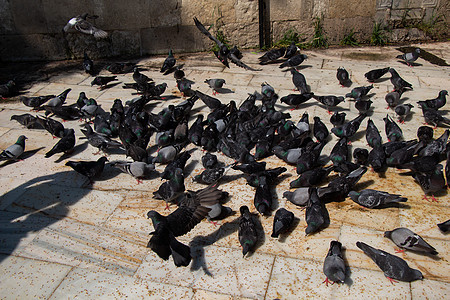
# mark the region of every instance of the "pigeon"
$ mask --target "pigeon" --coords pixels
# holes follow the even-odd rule
[[[3,98],[10,97],[13,93],[15,90],[16,84],[13,80],[9,80],[6,84],[1,84],[0,87],[0,97]]]
[[[323,168],[324,167],[318,167],[304,172],[296,179],[290,182],[290,188],[309,187],[321,184],[324,179],[329,175],[331,171],[333,171],[334,167],[332,164],[331,166]]]
[[[331,114],[330,109],[331,107],[335,107],[336,106],[340,103],[346,100],[345,99],[345,98],[341,96],[328,95],[326,96],[317,96],[315,95],[312,97],[321,103],[326,106],[328,113]]]
[[[86,52],[84,52],[83,67],[83,68],[87,74],[93,75],[95,73],[94,70],[94,66],[93,62],[89,57]]]
[[[399,195],[387,193],[387,192],[370,189],[365,189],[359,192],[354,191],[350,191],[348,195],[354,202],[368,208],[376,208],[385,206],[391,203],[406,202],[408,198],[402,197]]]
[[[450,125],[450,119],[447,118],[442,116],[439,111],[430,108],[428,109],[422,107],[422,111],[425,122],[428,125],[433,125],[435,128],[443,124]]]
[[[384,149],[383,145],[375,145],[375,147],[369,152],[368,159],[368,164],[372,167],[373,171],[380,173],[381,173],[385,172],[387,168],[386,159],[386,153]]]
[[[279,208],[276,212],[274,217],[273,226],[271,237],[276,238],[278,238],[280,234],[287,232],[290,228],[294,220],[294,214],[284,208]]]
[[[346,277],[346,269],[344,260],[342,254],[342,244],[338,241],[334,240],[330,242],[330,247],[326,257],[324,261],[323,270],[324,273],[327,278],[324,282],[328,285],[328,283],[334,282],[343,283]]]
[[[299,54],[290,58],[286,61],[282,63],[279,67],[280,68],[288,67],[292,68],[296,67],[302,63],[303,63],[304,60],[307,59],[307,55],[303,54]]]
[[[309,89],[308,88],[305,77],[302,73],[298,72],[296,69],[292,68],[291,71],[292,76],[293,74],[292,80],[297,90],[302,94],[309,93]]]
[[[16,143],[8,147],[0,153],[0,161],[18,160],[20,156],[24,153],[25,147],[25,140],[28,138],[22,134],[17,140]]]
[[[106,88],[107,84],[113,81],[117,80],[117,76],[96,76],[92,82],[91,81],[91,86],[95,85],[99,85],[100,86],[99,89],[103,89]]]
[[[122,74],[129,73],[133,71],[136,65],[135,63],[127,62],[128,63],[115,62],[106,66],[106,70],[113,74]]]
[[[36,110],[42,105],[46,102],[56,97],[55,95],[48,95],[44,96],[38,96],[32,97],[22,96],[21,99],[22,103],[26,106],[33,108],[35,110]]]
[[[390,68],[388,67],[380,69],[375,69],[368,72],[364,74],[364,75],[369,82],[374,82],[380,78],[388,72]]]
[[[348,156],[349,152],[348,147],[347,138],[344,137],[340,139],[339,140],[332,149],[329,155],[330,160],[332,161],[334,165],[338,165],[347,161],[348,161]]]
[[[397,114],[399,118],[399,122],[403,124],[405,122],[405,118],[410,114],[411,110],[414,106],[413,105],[408,103],[409,104],[403,104],[396,106],[394,110],[396,114]]]
[[[382,142],[382,139],[378,129],[372,120],[373,119],[369,119],[367,123],[366,134],[366,140],[369,146],[373,148],[375,148],[377,146],[381,146]]]
[[[328,226],[330,221],[328,212],[325,206],[322,202],[318,196],[316,188],[309,188],[309,198],[305,213],[305,218],[307,225],[305,231],[306,235],[308,235],[316,232],[322,228]]]
[[[283,193],[283,197],[287,199],[290,202],[298,206],[306,206],[308,202],[309,198],[309,187],[299,187],[293,192],[287,191]]]
[[[337,72],[336,76],[341,86],[344,87],[349,83],[349,73],[343,67],[339,67],[337,70]]]
[[[345,97],[350,98],[352,98],[356,100],[360,99],[368,94],[371,89],[373,88],[373,84],[369,86],[366,86],[356,87],[351,90],[351,92],[346,94]]]
[[[227,169],[219,167],[220,168],[212,168],[203,170],[201,173],[193,177],[194,181],[202,184],[206,184],[208,185],[213,184],[219,181],[224,175]],[[229,165],[228,168],[230,167]]]
[[[170,48],[168,55],[168,56],[165,60],[162,67],[161,68],[160,72],[162,73],[166,72],[170,70],[175,66],[176,60],[173,55],[173,53],[171,49]]]
[[[417,252],[425,253],[435,255],[439,254],[438,253],[435,248],[428,244],[422,237],[407,228],[401,227],[395,229],[391,231],[385,231],[383,236],[392,240],[398,247]],[[404,252],[402,251],[396,251],[399,252]]]
[[[336,111],[331,115],[330,119],[330,123],[332,123],[334,127],[338,127],[343,125],[345,121],[346,113],[344,112],[341,113],[337,111]]]
[[[316,138],[318,142],[322,142],[326,140],[329,135],[329,132],[325,124],[321,121],[319,117],[316,116],[312,119],[314,119],[313,132],[314,137]]]
[[[349,139],[357,132],[360,126],[362,121],[367,115],[365,113],[361,113],[363,114],[360,114],[354,119],[346,123],[340,127],[335,127],[331,129],[331,132],[340,138],[345,137]]]
[[[210,210],[208,207],[216,204],[222,196],[222,192],[215,187],[211,186],[194,192],[187,192],[182,199],[178,208],[167,216],[163,216],[153,210],[148,212],[147,215],[152,221],[155,231],[151,233],[152,236],[149,241],[147,247],[152,249],[158,256],[166,261],[171,255],[176,266],[185,266],[189,265],[191,258],[189,247],[177,241],[175,237],[183,235],[190,231],[205,218]]]
[[[403,91],[403,89],[399,90],[395,90],[386,94],[385,99],[386,103],[387,101],[388,106],[387,108],[395,107],[399,104]]]
[[[258,71],[243,63],[240,59],[242,55],[239,50],[235,47],[230,50],[227,46],[211,34],[198,19],[194,16],[194,22],[196,26],[200,31],[203,34],[216,43],[216,44],[219,49],[218,51],[213,51],[215,55],[221,62],[225,66],[229,69],[229,60],[238,66],[243,68],[247,70]]]
[[[254,198],[254,205],[258,212],[262,215],[268,214],[272,207],[273,197],[269,187],[265,178],[263,181],[261,177],[259,185],[256,188],[256,190]]]
[[[401,128],[391,119],[389,115],[385,115],[387,116],[383,119],[385,123],[385,132],[389,141],[399,141],[403,139],[403,134]]]
[[[430,109],[434,109],[436,110],[442,107],[446,104],[446,97],[448,94],[449,93],[445,90],[441,90],[439,93],[438,97],[434,99],[431,99],[423,101],[419,101],[417,102],[421,108]]]
[[[437,202],[434,196],[434,194],[442,190],[446,190],[446,184],[443,171],[443,167],[441,164],[437,164],[434,170],[430,172],[414,172],[413,177],[417,183],[421,186],[425,194],[423,198],[426,200],[428,200],[427,194],[431,194],[432,196],[431,200]]]
[[[286,58],[288,59],[292,57],[297,54],[297,52],[299,49],[295,43],[294,40],[286,49],[286,54],[285,52],[284,58]]]
[[[281,48],[272,49],[268,51],[262,56],[259,57],[259,64],[264,65],[270,63],[276,62],[276,61],[284,56],[286,52],[286,48],[285,47],[281,47]]]
[[[166,164],[174,160],[183,147],[185,145],[179,144],[175,144],[177,145],[170,145],[163,148],[159,149],[156,157],[154,158],[152,163],[155,163]]]
[[[177,156],[175,160],[174,160],[168,164],[166,166],[161,176],[162,179],[166,179],[170,180],[173,176],[175,172],[175,170],[179,168],[183,170],[184,169],[187,162],[191,156],[188,151],[186,151],[181,153]]]
[[[150,81],[152,81],[152,79],[145,75],[139,72],[139,68],[138,67],[134,67],[133,74],[133,80],[139,85],[144,85]]]
[[[360,165],[366,165],[368,162],[369,151],[367,149],[361,148],[355,148],[353,152],[353,157],[356,163]]]
[[[175,67],[174,76],[175,80],[180,80],[184,78],[185,76],[185,72],[180,68],[182,67],[177,66]]]
[[[281,98],[280,101],[280,102],[293,106],[297,106],[293,109],[297,109],[300,105],[300,104],[304,103],[313,97],[314,94],[312,93],[304,93],[302,94],[290,94]]]
[[[86,20],[88,17],[93,18],[97,18],[97,16],[90,16],[86,13],[82,14],[84,15],[79,15],[70,19],[63,29],[63,32],[66,32],[73,27],[74,28],[78,31],[85,34],[92,35],[96,38],[105,38],[109,35],[103,30],[99,29],[94,26],[89,22]]]
[[[210,88],[213,89],[213,94],[216,95],[221,88],[222,90],[223,85],[226,83],[224,79],[207,79],[203,82],[207,83]]]
[[[71,90],[71,88],[68,88],[57,96],[49,100],[46,104],[46,106],[62,106],[65,102],[68,94]]]
[[[57,137],[61,138],[64,137],[65,133],[65,129],[63,125],[59,122],[51,118],[47,117],[43,119],[38,116],[37,117],[37,122],[43,126],[54,138]]]
[[[412,66],[411,63],[415,61],[419,58],[420,54],[420,50],[421,49],[417,48],[412,52],[404,53],[404,54],[396,56],[397,59],[400,59],[406,62],[408,66]]]
[[[384,275],[392,282],[396,282],[393,280],[398,280],[408,282],[423,279],[423,275],[419,270],[413,269],[409,267],[406,261],[401,258],[386,252],[380,249],[374,248],[362,242],[358,241],[356,244],[363,252],[371,258],[384,273]]]
[[[249,251],[252,251],[258,241],[258,235],[255,222],[254,217],[250,212],[248,207],[244,205],[240,207],[240,211],[241,215],[239,219],[238,238],[243,250],[243,254],[244,258]]]
[[[153,192],[153,198],[158,199],[165,200],[168,209],[168,203],[173,200],[185,191],[184,178],[183,171],[181,168],[177,168],[174,172],[173,177],[169,180],[165,182],[159,187],[157,191]]]
[[[359,112],[360,114],[368,112],[370,108],[372,103],[374,103],[370,100],[362,100],[360,99],[355,102],[355,107]]]
[[[189,97],[194,93],[191,88],[192,86],[192,82],[189,80],[185,78],[181,78],[183,79],[177,80],[177,87],[180,92],[183,96],[185,96]]]
[[[44,128],[41,124],[37,122],[37,118],[30,114],[26,113],[27,114],[17,115],[12,115],[10,119],[10,120],[14,120],[18,121],[21,125],[25,126],[28,129],[44,129]]]
[[[86,176],[92,184],[93,179],[99,177],[103,171],[105,163],[105,162],[109,160],[105,157],[103,156],[96,161],[68,161],[65,165],[70,167],[82,175]]]
[[[357,169],[347,174],[342,175],[332,180],[326,187],[322,187],[317,189],[318,196],[321,198],[329,194],[337,194],[342,196],[347,197],[347,195],[366,172],[368,167],[362,166]]]
[[[155,170],[155,166],[153,164],[149,164],[145,162],[138,161],[132,162],[123,162],[120,161],[112,163],[112,167],[113,166],[117,168],[123,172],[128,174],[132,176],[137,179],[138,184],[142,182],[141,178],[144,178],[150,174]]]
[[[68,130],[64,137],[63,137],[54,145],[52,149],[45,154],[45,157],[48,158],[52,156],[57,153],[62,153],[60,152],[68,153],[72,152],[75,145],[75,136],[74,129],[68,129]]]
[[[390,67],[389,71],[391,74],[391,82],[394,86],[394,89],[397,90],[402,90],[406,88],[408,88],[412,89],[412,85],[401,78],[395,69],[391,68]]]
[[[446,233],[450,230],[450,219],[446,221],[441,223],[437,224],[438,228],[442,231],[440,232]]]
[[[113,140],[107,136],[102,134],[96,133],[89,124],[85,124],[85,129],[81,129],[81,131],[85,136],[88,140],[89,144],[96,148],[98,148],[99,152],[95,153],[97,154],[101,151],[105,152],[107,149],[118,148],[122,148],[123,150],[123,145],[119,142]]]

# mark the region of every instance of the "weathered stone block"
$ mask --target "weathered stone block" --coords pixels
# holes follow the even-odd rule
[[[212,44],[209,39],[199,32],[199,30],[194,26],[172,26],[168,27],[148,28],[141,30],[141,40],[142,54],[161,54],[166,53],[169,49],[173,49],[174,52],[182,52],[188,49],[192,51],[204,50],[209,48]]]
[[[313,34],[313,28],[310,20],[306,21],[295,20],[291,21],[282,21],[272,22],[272,26],[271,30],[272,34],[272,41],[275,43],[281,39],[282,39],[285,34],[290,30],[294,30],[294,31],[299,33],[300,37],[300,40],[310,40]]]
[[[6,35],[2,37],[2,42],[8,46],[0,48],[0,56],[2,60],[9,61],[22,61],[45,60],[53,59],[54,60],[66,58],[65,52],[63,48],[63,44],[60,38],[56,35],[40,34],[32,34],[28,35]]]
[[[224,0],[220,1],[210,0],[181,0],[181,25],[194,25],[193,17],[197,17],[208,29],[207,25],[215,24],[219,20],[225,24],[232,23],[236,22],[235,15],[235,0]]]
[[[392,8],[395,9],[403,9],[408,8],[409,2],[409,0],[393,0],[392,4]]]
[[[24,34],[43,33],[47,33],[47,26],[44,12],[43,7],[41,1],[36,1],[19,0],[11,2],[11,11],[13,16],[16,32]]]
[[[307,1],[289,0],[270,0],[270,17],[271,21],[283,21],[301,19],[302,11],[306,8],[305,5]]]
[[[112,45],[112,56],[140,56],[140,30],[130,30],[128,31],[115,31],[111,32],[110,37]]]
[[[246,24],[254,23],[258,23],[259,21],[259,12],[258,1],[240,0],[238,0],[235,6],[235,12],[236,16],[235,18],[237,23]]]
[[[373,27],[373,22],[367,22],[367,17],[353,17],[355,18],[335,19],[331,19],[325,18],[323,24],[326,34],[329,43],[334,44],[339,44],[344,37],[353,31],[355,39],[359,42],[363,42],[368,40],[371,34]]]
[[[355,0],[351,1],[345,0],[334,0],[329,8],[329,12],[328,17],[331,18],[351,18],[360,16],[364,16],[371,17],[375,14],[376,0]]]
[[[0,23],[0,33],[4,34],[5,33],[13,33],[15,29],[14,21],[12,17],[10,1],[6,0],[0,0],[0,8],[1,6],[0,13],[0,20],[2,20]]]
[[[233,23],[223,27],[225,35],[230,42],[230,46],[238,45],[236,46],[246,48],[258,46],[259,42],[259,24],[257,23],[245,24],[237,23]]]
[[[376,8],[378,9],[382,9],[391,8],[392,6],[392,1],[394,0],[377,0]]]

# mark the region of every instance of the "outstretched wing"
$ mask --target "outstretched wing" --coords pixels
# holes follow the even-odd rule
[[[261,69],[255,69],[250,67],[245,64],[234,55],[235,54],[230,53],[229,57],[231,61],[232,62],[238,66],[243,68],[247,70],[256,71],[261,71]]]
[[[197,28],[205,35],[213,41],[220,47],[218,48],[222,47],[223,43],[221,42],[213,36],[211,34],[204,26],[196,17],[194,17],[194,21]]]

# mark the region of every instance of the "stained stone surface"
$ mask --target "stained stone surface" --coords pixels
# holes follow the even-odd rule
[[[22,161],[0,164],[0,283],[1,299],[41,298],[46,299],[98,298],[163,299],[296,299],[310,298],[333,299],[377,298],[400,299],[447,299],[450,292],[449,236],[440,232],[436,225],[450,218],[450,198],[445,192],[437,196],[438,202],[428,202],[422,198],[424,192],[412,177],[401,175],[401,171],[390,167],[383,177],[369,169],[356,188],[374,188],[408,197],[407,203],[382,209],[367,209],[349,200],[326,204],[331,219],[330,226],[313,235],[305,236],[305,211],[289,202],[282,195],[297,176],[294,166],[289,166],[274,156],[264,159],[269,167],[287,166],[287,171],[274,190],[276,198],[274,208],[285,207],[297,217],[293,228],[279,239],[271,238],[273,216],[258,216],[262,230],[258,247],[250,256],[243,257],[237,234],[240,205],[247,205],[255,212],[253,201],[255,191],[237,171],[230,170],[219,187],[231,194],[227,205],[237,213],[213,225],[205,220],[178,240],[191,246],[192,262],[188,267],[175,268],[172,259],[164,261],[146,247],[153,226],[145,216],[150,209],[168,215],[163,201],[153,199],[153,194],[162,182],[159,178],[146,179],[140,184],[131,176],[119,172],[108,164],[100,178],[91,185],[88,180],[64,165],[69,160],[96,160],[101,154],[83,140],[78,120],[65,122],[63,126],[75,129],[78,149],[68,156],[57,155],[47,159],[43,155],[57,142],[44,130],[28,130],[9,118],[14,114],[35,113],[15,99],[0,102],[0,150],[8,147],[22,134],[27,135],[26,148],[27,154]],[[394,59],[400,52],[391,47],[379,48],[351,48],[304,51],[309,57],[300,68],[313,92],[319,95],[344,95],[354,87],[368,84],[363,75],[369,70],[389,66],[395,68],[402,77],[413,84],[414,90],[404,93],[403,101],[414,105],[412,116],[400,125],[406,139],[413,139],[424,120],[416,101],[434,98],[440,90],[449,88],[450,74],[448,67],[439,67],[421,59],[411,68]],[[224,78],[226,92],[215,96],[224,103],[234,100],[238,105],[265,82],[270,83],[281,98],[294,91],[290,72],[283,72],[276,64],[259,66],[257,57],[263,54],[246,50],[243,61],[262,70],[256,72],[244,70],[233,65],[227,70],[211,53],[175,54],[179,64],[183,64],[187,78],[195,82],[192,87],[212,96],[212,91],[203,81],[209,78]],[[394,254],[397,247],[383,236],[383,232],[400,226],[407,227],[419,234],[438,250],[439,256],[433,257],[406,251],[401,257],[424,274],[425,279],[411,283],[402,282],[391,284],[372,260],[356,247],[356,242],[361,241]],[[74,103],[82,90],[94,98],[108,111],[114,99],[119,98],[124,102],[137,96],[120,86],[125,82],[132,82],[131,74],[118,75],[119,84],[102,91],[90,86],[92,78],[81,71],[81,61],[77,61],[74,68],[57,68],[62,62],[51,64],[52,73],[45,73],[46,79],[29,85],[26,95],[57,94],[67,88],[73,88],[67,99],[68,104]],[[165,82],[169,85],[163,96],[173,96],[167,100],[156,101],[151,111],[156,113],[168,105],[183,102],[172,75],[165,76],[158,72],[165,56],[142,58],[137,63],[144,68],[143,72],[158,83]],[[322,266],[331,240],[338,240],[343,244],[348,278],[345,283],[326,286]],[[372,92],[373,109],[369,114],[386,142],[383,118],[387,114],[395,119],[394,110],[387,110],[384,97],[393,86],[387,77],[374,84]],[[307,111],[310,117],[319,116],[328,128],[332,128],[327,110],[312,99],[295,110],[277,101],[276,108],[291,115],[294,123]],[[185,183],[187,189],[196,190],[204,187],[191,179],[203,169],[199,162],[204,152],[189,144],[191,152]],[[424,49],[449,61],[450,43],[419,45]],[[354,84],[346,88],[341,87],[336,79],[337,67],[346,67]],[[366,119],[349,148],[368,148],[365,138]],[[339,105],[349,121],[358,115],[353,101],[348,99]],[[209,114],[209,109],[198,100],[193,109],[194,114]],[[126,159],[123,151],[109,153],[109,161]],[[322,153],[329,153],[337,140],[333,135]],[[149,153],[155,156],[154,135],[150,141]],[[232,163],[232,159],[216,153],[225,164]],[[434,132],[437,138],[446,128],[438,127]],[[156,169],[161,172],[165,167],[157,164]],[[449,103],[442,110],[450,110]],[[101,67],[107,61],[98,61]]]

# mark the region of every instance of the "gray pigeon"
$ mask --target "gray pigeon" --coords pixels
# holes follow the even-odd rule
[[[116,167],[121,170],[121,171],[130,175],[137,179],[137,184],[142,183],[141,179],[147,176],[153,171],[155,170],[155,166],[153,164],[149,164],[144,162],[137,161],[133,162],[123,162],[120,161],[112,163],[112,166]]]
[[[73,27],[74,28],[81,33],[93,35],[96,38],[105,38],[108,36],[107,32],[97,28],[87,21],[88,15],[86,12],[85,14],[76,16],[76,17],[71,18],[65,26],[64,25],[63,31],[66,32]],[[92,16],[89,18],[97,18],[97,16]]]
[[[292,224],[294,220],[294,214],[284,208],[281,208],[276,211],[274,218],[273,225],[273,229],[271,237],[278,238],[279,235],[288,231]]]
[[[371,189],[366,189],[359,192],[354,191],[350,191],[348,195],[353,201],[365,207],[370,208],[376,208],[384,206],[391,203],[406,202],[407,198],[395,194],[391,194],[383,191],[379,191]]]
[[[397,106],[399,104],[401,96],[403,92],[403,90],[397,91],[399,90],[395,90],[393,91],[388,93],[385,97],[385,101],[387,102],[388,106],[387,108],[389,108]]]
[[[409,114],[411,112],[411,108],[415,107],[413,105],[408,103],[409,104],[403,104],[396,106],[394,110],[395,112],[399,117],[399,122],[403,124],[405,119]]]
[[[371,258],[384,273],[384,275],[392,282],[396,282],[393,280],[398,280],[408,282],[423,279],[423,275],[419,270],[413,269],[409,267],[406,261],[401,258],[386,252],[380,249],[374,248],[362,242],[357,242],[356,245],[367,255]]]
[[[297,188],[294,192],[287,191],[283,193],[283,197],[285,198],[292,203],[299,206],[306,206],[308,202],[309,198],[309,187],[299,187],[301,188]]]
[[[100,150],[95,154],[97,154],[101,151],[106,151],[107,149],[118,148],[122,148],[123,150],[123,145],[119,142],[112,139],[105,135],[94,132],[92,128],[89,124],[85,124],[85,129],[81,129],[81,131],[85,136],[88,140],[89,144],[90,144],[94,147],[98,148]]]
[[[417,48],[412,52],[404,53],[404,54],[396,56],[397,59],[400,59],[406,62],[408,66],[412,66],[411,63],[415,61],[419,58],[420,54],[420,50],[421,49]]]
[[[345,263],[342,254],[342,244],[338,241],[330,241],[330,248],[324,261],[323,271],[327,278],[324,282],[328,285],[328,283],[334,282],[343,283],[345,280],[346,275],[345,274]]]
[[[438,253],[435,248],[428,244],[422,237],[407,228],[401,227],[395,229],[391,231],[386,231],[383,236],[391,239],[398,247],[418,252],[428,253],[433,255],[437,255]],[[398,252],[402,252],[405,250],[397,251]]]
[[[17,160],[18,160],[20,156],[24,153],[26,136],[22,135],[21,135],[16,142],[16,143],[6,148],[4,151],[0,153],[0,161]]]
[[[223,86],[226,83],[224,79],[206,79],[204,82],[208,84],[211,89],[213,89],[213,95],[217,94],[218,92]]]
[[[66,100],[68,94],[71,90],[71,88],[69,88],[67,89],[57,96],[51,99],[47,102],[46,106],[60,106],[64,104]]]

